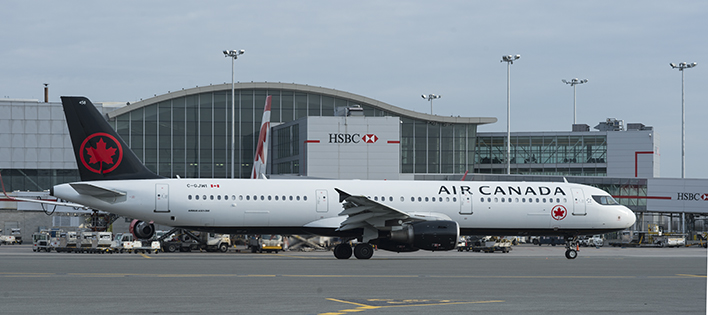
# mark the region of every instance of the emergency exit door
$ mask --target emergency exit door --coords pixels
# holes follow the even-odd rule
[[[469,191],[465,190],[462,190],[459,195],[460,201],[460,212],[458,213],[465,215],[469,215],[473,214],[473,206],[472,195]]]
[[[316,211],[321,213],[328,212],[328,194],[327,190],[316,190]]]
[[[155,212],[170,212],[169,207],[169,188],[168,184],[155,184]]]

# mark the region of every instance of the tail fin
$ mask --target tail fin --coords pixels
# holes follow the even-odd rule
[[[265,176],[267,165],[267,156],[269,144],[270,123],[271,105],[271,100],[272,96],[267,96],[264,112],[262,118],[262,123],[259,135],[258,144],[254,161],[252,174],[251,179],[266,178]]]
[[[89,99],[82,97],[71,97],[61,96],[62,103],[78,167],[80,175],[82,181],[128,179],[148,179],[160,177],[146,168],[94,106]]]

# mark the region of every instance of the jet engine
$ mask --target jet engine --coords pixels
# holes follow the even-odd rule
[[[130,225],[129,232],[137,239],[148,239],[152,238],[155,234],[155,227],[153,222],[148,222],[137,220],[133,220]]]
[[[420,249],[434,251],[438,250],[442,251],[455,249],[459,235],[459,225],[454,221],[444,221],[423,221],[405,225],[403,229],[392,231],[387,239],[379,239],[378,245],[381,249],[400,252],[414,251]]]

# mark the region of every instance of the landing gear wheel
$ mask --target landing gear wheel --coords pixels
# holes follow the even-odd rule
[[[335,246],[334,250],[334,254],[337,259],[349,259],[352,255],[352,250],[351,246],[347,243],[343,243]]]
[[[361,244],[357,244],[354,248],[354,256],[358,259],[370,259],[373,255],[373,248],[370,244],[359,243]]]
[[[566,250],[565,255],[567,259],[574,259],[577,257],[579,249],[578,238],[577,234],[576,236],[566,236]]]

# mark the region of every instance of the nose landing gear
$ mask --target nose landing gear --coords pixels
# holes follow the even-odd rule
[[[578,254],[579,248],[577,240],[578,240],[578,236],[574,236],[570,237],[566,237],[566,250],[565,255],[567,259],[574,259],[576,258]]]

